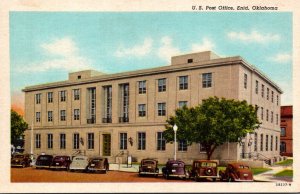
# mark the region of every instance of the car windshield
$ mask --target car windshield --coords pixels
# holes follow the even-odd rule
[[[60,156],[58,156],[53,159],[55,160],[65,160],[67,158]]]
[[[15,155],[14,158],[24,158],[24,155]]]
[[[143,165],[154,165],[156,163],[153,161],[148,161],[150,160],[146,161],[143,161]]]
[[[202,162],[201,165],[201,167],[216,167],[217,166],[216,163],[210,162]]]
[[[184,167],[184,164],[182,163],[174,163],[173,162],[172,167]]]

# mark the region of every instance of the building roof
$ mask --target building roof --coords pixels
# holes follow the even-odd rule
[[[281,106],[281,117],[293,117],[293,106]]]
[[[79,72],[74,72],[69,74],[69,80],[49,83],[38,85],[33,86],[29,86],[21,91],[27,92],[55,88],[71,86],[92,83],[104,81],[108,81],[120,79],[126,79],[134,77],[144,76],[181,71],[220,66],[224,66],[229,65],[238,64],[242,65],[258,75],[260,77],[274,87],[279,93],[283,93],[279,86],[276,84],[264,74],[255,67],[246,62],[242,57],[238,56],[221,58],[209,50],[204,52],[188,54],[177,56],[172,57],[172,65],[170,65],[159,67],[140,70],[131,71],[119,73],[109,74],[105,74],[100,72],[96,72],[91,70],[85,71],[80,71],[89,74],[83,78],[85,79],[70,79],[70,75],[73,76]],[[176,61],[180,56],[184,58],[188,58],[190,56],[197,56],[198,60],[194,61],[191,63],[181,63]],[[201,57],[199,60],[199,55]]]

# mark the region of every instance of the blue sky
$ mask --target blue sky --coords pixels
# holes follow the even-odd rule
[[[218,12],[205,13],[193,12],[68,12],[10,12],[10,54],[12,103],[23,103],[21,90],[26,86],[57,81],[67,80],[68,72],[86,69],[93,69],[107,73],[113,73],[169,65],[171,56],[193,52],[211,50],[221,56],[233,56],[240,55],[248,62],[256,66],[281,87],[284,92],[282,99],[282,105],[292,105],[292,14],[283,12],[272,13]]]

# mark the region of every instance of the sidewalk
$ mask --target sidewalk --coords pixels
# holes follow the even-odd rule
[[[272,176],[275,174],[283,170],[287,169],[292,170],[292,167],[290,166],[282,166],[276,165],[274,166],[273,166],[268,167],[272,169],[272,170],[256,175],[254,175],[254,179],[255,181],[268,182],[280,182],[278,181],[285,182],[291,182],[294,180],[290,177],[278,177]]]
[[[109,170],[113,170],[127,172],[137,172],[139,171],[139,167],[138,165],[134,165],[130,166],[130,164],[127,168],[127,164],[121,164],[111,163],[113,164],[109,164]]]

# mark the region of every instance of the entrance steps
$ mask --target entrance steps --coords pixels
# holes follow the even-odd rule
[[[129,166],[131,165],[126,166],[128,165],[126,164],[110,163],[109,166],[109,170],[117,171],[130,172],[138,172],[139,170],[139,165],[135,165]]]

